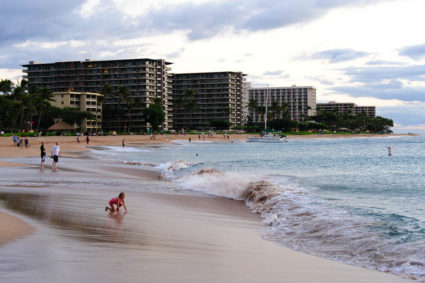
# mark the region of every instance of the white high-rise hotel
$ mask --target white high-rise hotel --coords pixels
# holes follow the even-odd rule
[[[288,112],[289,116],[292,120],[303,121],[308,116],[316,116],[316,89],[310,86],[294,86],[290,87],[281,87],[259,88],[249,88],[249,100],[255,100],[258,106],[266,106],[266,101],[267,99],[268,112],[270,112],[273,104],[282,107],[282,111],[278,118],[282,118],[285,110]],[[249,114],[253,121],[254,122],[259,122],[264,121],[264,115],[254,110],[250,109]],[[267,91],[268,93],[268,101],[267,98]]]

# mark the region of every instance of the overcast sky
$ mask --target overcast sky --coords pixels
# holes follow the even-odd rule
[[[133,58],[162,58],[173,63],[172,72],[241,71],[248,74],[248,80],[255,86],[312,86],[317,88],[317,102],[354,102],[360,105],[377,105],[377,114],[394,120],[398,129],[414,132],[425,129],[425,37],[423,31],[425,24],[425,1],[421,0],[249,0],[216,1],[203,0],[0,0],[0,78],[18,79],[23,75],[21,65],[30,61],[49,62],[91,59],[99,60]]]

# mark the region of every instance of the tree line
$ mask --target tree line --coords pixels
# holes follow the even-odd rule
[[[69,107],[62,109],[53,106],[49,103],[54,100],[52,91],[46,88],[42,89],[29,85],[27,80],[21,80],[16,86],[11,80],[0,80],[0,129],[12,132],[32,131],[44,131],[54,124],[58,120],[62,120],[72,125],[77,124],[79,126],[84,119],[94,119],[96,116],[89,112],[81,111],[78,109]]]
[[[106,130],[124,129],[124,132],[130,132],[137,129],[143,128],[148,122],[154,132],[159,131],[161,126],[165,120],[165,113],[160,98],[155,98],[152,104],[146,106],[141,97],[131,96],[130,92],[124,85],[117,88],[113,87],[106,83],[100,90],[100,94],[102,94],[103,110],[103,125]]]
[[[285,103],[279,105],[276,101],[272,101],[271,105],[267,112],[267,124],[268,130],[275,130],[287,132],[299,130],[302,131],[335,131],[358,132],[391,132],[390,128],[393,127],[393,120],[379,116],[371,117],[364,112],[358,114],[344,113],[340,113],[336,110],[332,111],[325,111],[321,108],[317,108],[315,116],[300,115],[301,121],[292,120],[290,115],[289,104]],[[264,106],[258,106],[256,100],[250,99],[248,106],[250,112],[256,114],[256,117],[265,116],[266,110]],[[249,116],[248,121],[248,129],[259,131],[264,130],[264,126],[257,123],[258,119],[254,119],[254,117]]]

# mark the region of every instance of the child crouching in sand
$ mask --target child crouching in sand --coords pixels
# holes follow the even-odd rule
[[[118,197],[114,198],[112,198],[109,202],[109,206],[111,207],[106,206],[105,209],[105,211],[111,210],[109,211],[114,212],[116,211],[119,212],[121,206],[124,206],[125,212],[127,212],[127,210],[124,199],[125,199],[125,193],[123,192],[121,192]],[[114,205],[116,205],[116,209],[115,210]]]

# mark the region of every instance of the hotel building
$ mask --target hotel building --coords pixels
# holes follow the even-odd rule
[[[283,118],[286,110],[290,119],[298,121],[303,121],[308,116],[315,116],[316,112],[316,89],[310,86],[293,86],[291,87],[271,87],[267,88],[261,87],[262,88],[255,87],[249,89],[249,100],[255,100],[257,105],[265,108],[267,99],[268,113],[272,112],[272,105],[274,104],[281,107],[282,111],[276,118]],[[264,122],[264,113],[259,113],[253,109],[249,109],[249,114],[253,122]],[[267,92],[268,94],[268,100],[267,97]]]
[[[54,101],[50,101],[51,105],[62,109],[66,107],[78,108],[81,111],[85,111],[90,112],[95,115],[95,119],[89,120],[84,120],[80,126],[80,131],[84,133],[85,132],[98,133],[102,128],[102,109],[101,94],[96,93],[80,92],[72,92],[57,92],[53,93],[53,97]]]
[[[169,63],[162,59],[132,59],[97,61],[87,59],[83,61],[75,61],[48,63],[37,63],[31,60],[28,65],[23,65],[29,85],[33,85],[42,88],[47,88],[55,92],[83,92],[100,93],[103,86],[108,84],[116,91],[120,87],[126,87],[129,93],[129,98],[125,100],[115,95],[106,98],[104,102],[106,108],[108,105],[110,109],[119,109],[124,115],[118,115],[105,111],[103,122],[108,121],[108,125],[104,125],[104,129],[122,131],[128,130],[133,131],[145,130],[148,126],[143,117],[143,109],[151,104],[156,100],[160,100],[166,116],[162,129],[171,128],[173,123],[171,107],[171,77]],[[128,109],[131,104],[131,110]]]
[[[358,106],[354,103],[339,103],[332,101],[328,103],[317,103],[317,108],[319,108],[325,111],[338,111],[338,113],[347,113],[356,115],[363,112],[367,114],[370,117],[375,117],[376,115],[376,107],[374,106]]]
[[[246,87],[245,75],[241,72],[208,72],[206,73],[190,73],[172,74],[173,86],[172,90],[173,96],[173,121],[174,129],[178,130],[185,129],[197,129],[201,130],[210,128],[210,122],[216,120],[225,120],[230,122],[230,127],[238,125],[243,125],[247,119],[246,112],[248,99],[248,95]],[[188,97],[188,91],[192,91],[193,95]],[[187,107],[189,103],[193,107]]]

